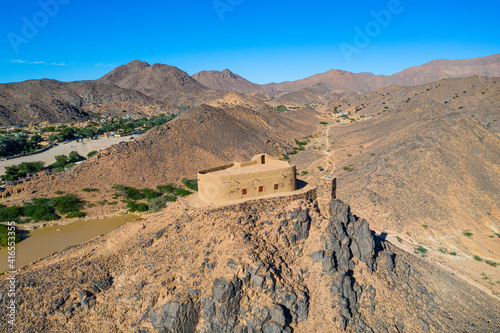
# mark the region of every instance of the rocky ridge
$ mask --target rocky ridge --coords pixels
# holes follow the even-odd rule
[[[117,230],[81,245],[69,248],[19,270],[18,311],[19,329],[26,332],[44,331],[59,332],[109,332],[113,331],[150,332],[378,332],[475,332],[494,331],[500,327],[499,306],[497,301],[442,271],[435,265],[394,248],[370,230],[367,221],[352,214],[348,205],[338,200],[332,200],[327,211],[322,211],[315,199],[277,200],[271,201],[254,201],[246,205],[229,206],[206,210],[190,208],[186,202],[180,202],[145,220],[131,222]],[[6,329],[7,322],[2,322],[0,328]]]

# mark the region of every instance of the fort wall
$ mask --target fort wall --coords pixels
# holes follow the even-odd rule
[[[202,201],[212,203],[218,203],[249,198],[256,198],[276,193],[292,192],[296,190],[296,170],[294,166],[290,166],[287,162],[272,159],[263,153],[262,155],[256,155],[251,161],[239,163],[234,163],[205,170],[198,172],[198,178],[199,196]]]

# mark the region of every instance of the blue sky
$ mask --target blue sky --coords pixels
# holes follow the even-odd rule
[[[29,79],[50,78],[64,81],[96,79],[118,66],[135,59],[143,60],[149,63],[163,63],[179,67],[191,75],[201,70],[222,70],[227,68],[256,83],[265,83],[299,79],[332,69],[390,75],[403,69],[437,59],[456,59],[480,57],[500,53],[500,24],[498,20],[500,5],[497,1],[462,1],[444,2],[421,0],[348,1],[240,0],[143,1],[45,0],[38,1],[18,0],[3,3],[0,20],[0,83],[15,82]]]

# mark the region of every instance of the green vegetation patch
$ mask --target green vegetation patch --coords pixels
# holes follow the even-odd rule
[[[0,157],[5,157],[12,156],[25,153],[29,153],[34,151],[40,148],[40,142],[42,141],[42,137],[40,135],[36,134],[30,137],[24,133],[20,133],[15,135],[9,134],[0,136]]]
[[[473,233],[467,230],[465,231],[463,231],[463,235],[467,237],[472,237],[473,235]]]
[[[189,189],[194,191],[198,191],[198,181],[195,177],[195,179],[182,178],[182,180],[181,180],[185,187]]]
[[[86,213],[81,211],[74,211],[69,213],[64,217],[69,218],[81,218],[86,216]]]
[[[493,267],[497,267],[499,264],[499,263],[492,261],[488,260],[484,261],[487,262],[485,263]]]
[[[16,181],[27,176],[31,174],[37,173],[45,169],[45,163],[40,161],[35,162],[24,162],[18,165],[7,166],[5,169],[5,174],[1,176],[3,181]]]
[[[50,199],[47,204],[52,207],[62,214],[69,214],[67,213],[78,211],[82,209],[84,205],[82,201],[76,196],[72,194],[67,194],[62,196]]]
[[[351,166],[353,165],[348,165],[350,166],[345,166],[344,165],[343,170],[350,172],[351,172],[355,169]]]
[[[149,210],[149,206],[145,203],[138,203],[134,201],[130,201],[127,203],[127,207],[130,212],[145,212]]]
[[[9,242],[9,234],[7,233],[12,232],[12,230],[9,230],[9,227],[5,225],[0,225],[0,245],[3,247],[7,247]],[[15,236],[15,243],[19,243],[20,241],[20,239],[18,235],[17,229],[15,230],[14,231],[16,233]],[[10,236],[11,237],[12,237],[12,233]]]
[[[419,246],[419,247],[415,249],[415,253],[420,253],[418,254],[426,255],[428,251],[427,249],[422,246]]]
[[[89,158],[93,156],[99,152],[97,151],[92,151],[87,154],[87,158]]]

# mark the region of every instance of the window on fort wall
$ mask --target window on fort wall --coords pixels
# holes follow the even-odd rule
[[[263,192],[264,191],[264,187],[263,186],[259,186],[259,192]]]
[[[242,195],[247,195],[247,189],[242,189]]]
[[[278,190],[279,189],[279,185],[278,184],[274,184],[274,190]]]

